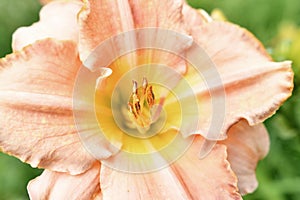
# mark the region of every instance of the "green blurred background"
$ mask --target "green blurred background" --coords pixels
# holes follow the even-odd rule
[[[261,40],[275,60],[279,61],[288,59],[293,61],[293,68],[295,72],[295,87],[293,95],[272,118],[268,119],[265,123],[270,133],[271,143],[271,147],[270,152],[266,158],[258,164],[257,174],[259,182],[259,188],[252,194],[245,196],[244,199],[249,200],[300,200],[300,94],[299,88],[300,80],[300,0],[189,0],[188,2],[193,6],[197,8],[205,8],[209,13],[218,8],[222,11],[228,20],[247,28]],[[0,0],[0,58],[11,52],[11,35],[19,26],[27,26],[38,20],[38,13],[41,7],[38,0]],[[7,200],[28,199],[26,187],[28,181],[41,173],[41,170],[33,169],[29,166],[12,157],[0,153],[0,200]]]

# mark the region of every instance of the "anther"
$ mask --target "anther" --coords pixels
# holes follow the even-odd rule
[[[133,81],[133,88],[132,92],[135,94],[137,94],[137,88],[138,90],[137,83],[134,79]]]
[[[130,103],[126,104],[128,105],[129,112],[132,113],[133,113],[132,107]]]
[[[146,89],[148,85],[148,82],[146,78],[144,77],[143,76],[143,81],[142,85],[144,89]]]

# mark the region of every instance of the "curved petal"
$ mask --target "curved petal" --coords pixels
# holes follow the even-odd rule
[[[152,1],[144,0],[129,0],[132,12],[134,26],[136,29],[147,28],[157,28],[170,31],[167,34],[162,36],[155,32],[149,32],[143,40],[146,40],[150,38],[155,38],[150,42],[155,43],[159,42],[161,43],[165,42],[174,35],[174,31],[186,34],[187,32],[184,22],[183,17],[182,11],[183,7],[183,0],[150,0]],[[140,65],[142,64],[141,60],[146,60],[151,63],[167,64],[167,66],[170,66],[180,73],[186,73],[186,61],[164,50],[167,48],[162,44],[159,49],[152,48],[145,51],[141,51],[138,57],[139,59],[137,64]],[[172,41],[174,48],[178,48],[176,45],[178,41]],[[136,43],[144,42],[138,39]],[[183,50],[187,47],[179,47]],[[187,42],[185,45],[189,46]]]
[[[47,199],[52,200],[68,199],[72,200],[79,199],[94,199],[98,196],[101,195],[99,179],[100,165],[99,163],[95,163],[91,169],[82,174],[76,175],[73,176],[65,173],[54,172],[46,170],[38,177],[30,181],[27,187],[30,199],[33,200]]]
[[[185,3],[184,2],[182,10],[183,18],[184,22],[189,30],[189,32],[192,32],[192,29],[195,28],[199,27],[203,25],[208,22],[211,22],[212,20],[208,14],[203,10],[199,9],[198,10],[191,7],[187,4]]]
[[[79,16],[80,30],[80,54],[83,61],[93,49],[106,39],[119,33],[129,31],[135,28],[158,27],[166,29],[178,30],[184,31],[182,16],[181,12],[182,8],[182,0],[171,1],[169,0],[160,1],[156,0],[152,1],[140,0],[132,0],[128,2],[123,0],[119,1],[99,0],[93,0],[91,1],[86,1],[84,7]]]
[[[129,200],[133,199],[137,200],[142,199],[188,199],[183,188],[170,169],[164,169],[159,171],[155,173],[135,174],[125,173],[114,170],[107,167],[103,166],[100,173],[100,181],[101,189],[103,196],[103,200],[116,199],[120,199]]]
[[[78,36],[77,15],[82,6],[81,2],[77,0],[68,1],[58,0],[49,3],[43,7],[40,13],[40,21],[35,23],[28,27],[21,27],[13,34],[13,38],[12,47],[14,51],[20,50],[24,47],[35,42],[35,41],[47,38],[55,38],[61,40],[69,40],[78,41]]]
[[[211,57],[220,71],[228,71],[230,67],[230,69],[236,69],[236,67],[251,67],[251,65],[258,63],[269,61],[271,60],[271,58],[266,51],[261,43],[249,32],[247,30],[227,22],[212,21],[211,23],[208,23],[203,26],[194,29],[192,34],[196,42],[204,48]]]
[[[267,154],[269,150],[269,139],[267,131],[262,123],[255,126],[249,126],[245,119],[230,127],[228,134],[228,138],[220,143],[227,145],[228,159],[230,163],[233,170],[238,178],[238,186],[240,191],[242,195],[253,192],[257,187],[258,183],[256,179],[255,171],[258,161],[264,158]]]
[[[291,62],[287,61],[278,63],[272,61],[259,41],[255,39],[253,35],[245,30],[234,25],[224,22],[217,22],[213,21],[193,30],[193,36],[198,44],[205,50],[212,60],[221,78],[222,82],[216,84],[207,89],[204,81],[193,85],[199,96],[202,105],[205,105],[202,113],[203,119],[200,123],[200,127],[204,127],[205,120],[210,118],[214,110],[208,110],[211,104],[210,102],[212,98],[218,98],[218,96],[210,96],[209,92],[214,91],[215,94],[224,89],[225,90],[226,100],[225,104],[226,110],[223,128],[221,132],[222,137],[225,136],[226,130],[233,124],[242,119],[246,119],[250,125],[254,125],[260,123],[275,113],[279,107],[291,94],[293,87],[293,73],[291,67]],[[207,137],[207,133],[201,130],[204,137]],[[189,74],[189,76],[193,77],[195,75]]]
[[[72,42],[62,42],[50,39],[41,41],[37,42],[21,51],[10,55],[0,60],[0,124],[1,128],[0,135],[0,147],[3,151],[13,155],[30,164],[34,167],[39,167],[62,172],[69,172],[73,174],[81,173],[89,168],[95,160],[85,151],[81,144],[74,123],[72,108],[72,93],[77,71],[81,65],[78,56],[76,44]]]
[[[241,197],[237,191],[237,180],[230,168],[227,160],[226,159],[226,147],[222,145],[216,145],[211,153],[205,158],[201,160],[198,158],[199,146],[204,140],[199,136],[194,142],[190,149],[186,152],[184,156],[177,161],[171,166],[153,173],[139,174],[129,174],[113,170],[104,166],[102,167],[100,175],[100,183],[103,194],[103,199],[187,199],[241,199]]]
[[[129,0],[132,11],[134,22],[135,28],[157,27],[170,30],[174,30],[180,32],[185,32],[183,20],[182,16],[182,12],[183,0],[153,0],[149,1],[145,0]]]
[[[185,190],[189,192],[192,199],[241,199],[237,186],[237,179],[235,175],[231,169],[227,157],[226,147],[223,145],[215,145],[210,154],[203,159],[199,159],[200,148],[205,140],[201,136],[196,136],[193,144],[182,157],[171,166],[181,184],[186,186]]]
[[[132,19],[131,10],[129,6],[128,1],[124,0],[119,1],[115,0],[92,0],[90,1],[85,1],[85,5],[79,15],[80,35],[79,48],[80,56],[81,60],[85,60],[94,48],[98,46],[102,42],[110,37],[119,33],[131,30],[134,28]]]
[[[162,28],[166,30],[175,30],[185,33],[182,15],[182,0],[170,1],[171,0],[157,1],[136,0],[128,1],[110,1],[104,0],[102,1],[91,1],[87,2],[79,16],[80,30],[80,36],[79,49],[81,61],[84,61],[90,54],[94,50],[101,44],[104,46],[106,45],[110,48],[96,57],[99,59],[104,59],[112,55],[115,59],[126,53],[131,52],[139,47],[140,44],[154,43],[151,45],[162,44],[165,40],[165,38],[152,36],[158,34],[152,29],[147,33],[143,32],[141,35],[131,30],[143,28]],[[126,60],[128,64],[122,62],[120,67],[142,65],[144,60],[150,63],[166,63],[176,68],[181,73],[186,72],[186,63],[181,59],[167,52],[157,51],[148,49],[147,51],[139,51],[127,56]],[[104,41],[109,38],[125,32],[128,34],[123,34],[121,38],[110,41],[103,44]],[[170,37],[170,34],[174,36],[174,32],[169,31],[169,35],[165,35],[166,38]],[[96,66],[103,66],[97,62]],[[176,49],[176,40],[174,46]],[[159,49],[163,49],[164,45]],[[165,8],[168,8],[166,12]]]

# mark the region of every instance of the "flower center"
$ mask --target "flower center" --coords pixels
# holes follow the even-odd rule
[[[152,109],[154,105],[155,97],[152,85],[149,85],[147,80],[144,76],[142,84],[142,87],[138,87],[138,83],[134,80],[133,79],[133,84],[132,93],[129,99],[128,106],[128,117],[139,131],[142,134],[149,130],[150,126],[154,121],[153,116],[153,111]]]
[[[113,73],[104,80],[98,81],[98,85],[95,95],[95,113],[97,118],[97,122],[103,136],[108,141],[114,146],[121,149],[123,153],[143,155],[163,151],[168,152],[168,146],[172,143],[180,149],[185,148],[180,141],[181,135],[179,131],[181,127],[183,110],[177,94],[181,87],[175,87],[179,76],[167,67],[160,65],[144,65],[130,69],[118,68],[117,64],[113,63],[110,67]]]

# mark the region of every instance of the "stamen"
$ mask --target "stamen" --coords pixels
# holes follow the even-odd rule
[[[134,79],[133,81],[133,88],[132,92],[135,94],[137,94],[137,88],[138,90],[137,86],[137,83]]]
[[[152,86],[149,86],[146,90],[147,101],[149,105],[149,106],[153,106],[154,104],[154,98],[155,100],[154,94],[152,88]]]
[[[143,88],[146,89],[148,85],[148,82],[146,78],[144,76],[143,79]]]
[[[151,108],[152,108],[155,102],[155,98],[152,85],[149,85],[147,79],[144,77],[142,81],[142,87],[138,88],[138,83],[134,80],[132,81],[133,83],[132,93],[129,100],[128,105],[129,117],[137,127],[139,129],[140,127],[145,128],[149,128],[152,122],[151,112]]]

